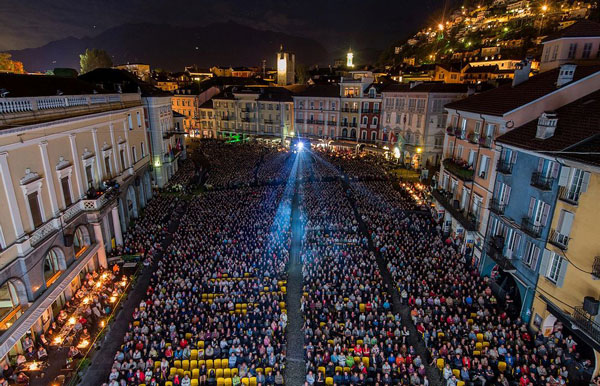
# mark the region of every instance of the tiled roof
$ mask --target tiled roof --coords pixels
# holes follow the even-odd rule
[[[338,84],[319,84],[317,85],[309,86],[304,90],[297,93],[296,96],[302,96],[323,97],[340,97],[340,89]]]
[[[497,88],[451,103],[445,106],[447,108],[470,112],[500,116],[528,103],[544,96],[556,90],[556,82],[560,69],[558,68],[540,74],[530,78],[526,81],[514,87],[510,84],[506,84]],[[600,66],[597,65],[593,66],[577,66],[574,76],[574,81],[578,81],[595,73],[600,72]]]
[[[537,118],[497,138],[496,142],[509,145],[528,150],[543,152],[566,152],[554,155],[566,158],[580,159],[586,162],[600,163],[600,154],[592,155],[570,154],[568,152],[585,152],[591,151],[598,152],[600,148],[600,91],[596,91],[554,111],[558,119],[557,126],[552,137],[545,139],[536,138],[537,126],[538,122]]]
[[[382,92],[394,92],[398,93],[409,92],[422,93],[426,92],[437,93],[466,93],[468,90],[468,85],[460,84],[455,84],[436,82],[426,82],[415,85],[411,88],[410,84],[402,83],[395,83],[387,85],[383,88]]]
[[[471,66],[464,72],[468,74],[473,73],[494,73],[500,68],[496,65],[486,65],[482,66]]]
[[[99,87],[75,78],[68,78],[55,76],[37,75],[27,75],[4,73],[0,73],[0,89],[4,89],[8,91],[7,98],[46,96],[50,96],[57,95],[59,91],[64,95],[77,95],[99,93],[107,93]]]
[[[568,27],[558,31],[546,37],[542,42],[547,42],[558,39],[562,38],[573,37],[600,37],[600,23],[588,20],[581,20]]]

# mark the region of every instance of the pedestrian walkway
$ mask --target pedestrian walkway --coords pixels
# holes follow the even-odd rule
[[[303,234],[304,231],[301,219],[299,191],[303,182],[296,179],[294,185],[294,193],[292,201],[291,229],[292,235],[292,242],[288,267],[287,298],[287,302],[288,322],[286,334],[287,342],[287,361],[285,373],[286,385],[291,386],[303,386],[305,379],[304,340],[303,328],[304,320],[302,311],[300,307],[303,290],[303,285],[301,253]]]
[[[112,368],[114,355],[120,348],[129,325],[133,320],[132,310],[137,307],[144,297],[149,284],[152,274],[157,267],[158,260],[162,258],[162,252],[155,256],[151,265],[143,269],[128,297],[122,305],[122,309],[117,315],[104,339],[104,342],[99,350],[93,355],[91,364],[87,370],[80,384],[85,385],[100,385],[107,381]],[[165,251],[172,241],[172,235],[178,227],[181,214],[185,212],[187,201],[182,201],[177,209],[170,217],[168,229],[168,233],[162,243],[162,251]]]

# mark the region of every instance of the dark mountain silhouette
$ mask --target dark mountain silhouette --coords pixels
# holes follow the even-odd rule
[[[127,24],[109,29],[94,37],[75,38],[71,37],[51,42],[41,47],[9,51],[15,60],[23,61],[26,71],[41,71],[58,67],[67,67],[79,69],[79,55],[87,48],[97,48],[106,50],[113,58],[113,64],[142,62],[150,64],[152,68],[161,68],[174,71],[182,71],[184,66],[194,64],[204,68],[215,65],[230,66],[261,66],[263,58],[267,60],[267,66],[275,67],[275,54],[282,43],[286,49],[295,53],[297,62],[309,65],[325,63],[329,60],[327,52],[321,44],[314,40],[278,32],[259,30],[232,22],[223,22],[201,27],[178,27],[169,25],[144,23],[138,24]]]

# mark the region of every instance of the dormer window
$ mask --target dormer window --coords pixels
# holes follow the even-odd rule
[[[552,137],[554,134],[557,126],[558,118],[556,113],[550,112],[545,112],[539,117],[537,126],[536,137],[538,139],[546,139]]]
[[[370,98],[374,98],[375,96],[375,89],[373,88],[372,87],[369,91],[369,96]]]

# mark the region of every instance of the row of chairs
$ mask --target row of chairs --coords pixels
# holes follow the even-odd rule
[[[437,368],[441,371],[443,371],[445,364],[445,360],[442,358],[438,358],[436,362],[436,364]],[[503,361],[499,361],[497,367],[500,372],[504,373],[507,369],[507,363]],[[452,371],[456,378],[460,380],[461,378],[459,369],[453,369]],[[461,384],[464,385],[464,382]]]
[[[369,357],[354,357],[354,362],[357,364],[362,361],[363,365],[368,368],[370,362]],[[340,373],[345,372],[350,372],[351,368],[346,366],[342,367],[343,366],[335,366],[335,371]],[[318,367],[317,371],[325,375],[327,369],[323,366],[319,366],[321,367]]]

